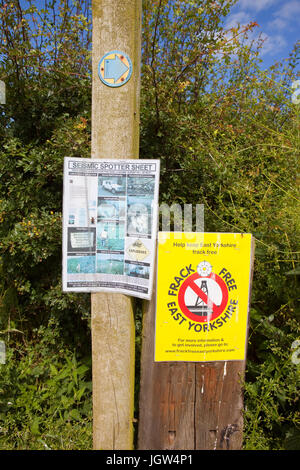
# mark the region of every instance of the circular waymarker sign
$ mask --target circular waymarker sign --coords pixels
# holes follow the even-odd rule
[[[213,320],[220,316],[227,306],[228,298],[228,290],[226,284],[222,278],[216,274],[208,270],[207,274],[201,276],[198,272],[194,273],[185,279],[178,292],[178,303],[183,314],[190,319],[196,322],[204,322]],[[204,266],[202,271],[204,271]]]
[[[99,62],[98,69],[98,74],[101,81],[106,85],[110,87],[118,87],[122,86],[130,80],[132,73],[132,64],[131,60],[129,56],[123,52],[114,50],[116,51],[111,51],[104,55]]]

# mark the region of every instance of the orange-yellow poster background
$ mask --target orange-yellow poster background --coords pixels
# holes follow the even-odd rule
[[[245,360],[246,347],[250,280],[250,265],[252,238],[251,234],[214,233],[158,232],[158,259],[155,344],[155,361],[192,361]]]

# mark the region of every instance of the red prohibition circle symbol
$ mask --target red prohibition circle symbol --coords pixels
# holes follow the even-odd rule
[[[228,289],[223,279],[216,274],[212,273],[206,277],[201,277],[198,273],[194,273],[185,280],[181,286],[178,293],[178,300],[179,306],[183,314],[193,321],[198,322],[212,321],[222,314],[227,305],[228,299]],[[216,305],[206,292],[203,291],[195,281],[199,279],[211,279],[216,282],[221,290],[222,298],[220,305]],[[202,309],[201,307],[186,305],[185,295],[188,288],[191,288],[202,304]]]

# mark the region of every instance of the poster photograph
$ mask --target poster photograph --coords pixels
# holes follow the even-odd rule
[[[70,158],[66,157],[64,163],[63,245],[63,290],[75,292],[118,292],[146,299],[151,299],[153,279],[153,265],[156,242],[158,210],[158,192],[160,160],[113,160]]]
[[[180,237],[178,232],[158,232],[158,266],[155,343],[155,361],[196,361],[245,360],[251,266],[252,235],[248,234],[216,233],[182,233]]]

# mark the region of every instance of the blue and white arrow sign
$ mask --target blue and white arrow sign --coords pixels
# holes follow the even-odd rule
[[[98,69],[98,74],[101,81],[106,85],[112,87],[117,87],[122,86],[130,80],[132,73],[132,65],[131,60],[129,56],[123,52],[119,51],[111,51],[104,55],[99,62]]]

